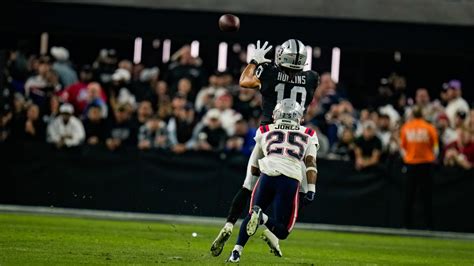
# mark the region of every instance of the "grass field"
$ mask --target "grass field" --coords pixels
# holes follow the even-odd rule
[[[207,265],[224,263],[233,245],[239,228],[234,228],[234,233],[220,257],[214,258],[209,254],[209,246],[220,228],[214,226],[171,224],[148,222],[117,221],[19,214],[0,214],[0,265],[37,264],[150,264],[158,263],[191,264]],[[283,258],[274,257],[269,251],[265,243],[256,236],[246,245],[241,262],[245,265],[268,264],[369,265],[413,265],[417,264],[434,265],[474,265],[474,241],[360,234],[340,233],[318,231],[296,230],[281,244],[284,254]],[[192,237],[193,232],[198,233],[197,237]]]

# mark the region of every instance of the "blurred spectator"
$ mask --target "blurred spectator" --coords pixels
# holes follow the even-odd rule
[[[454,125],[454,129],[460,129],[464,128],[466,124],[467,118],[468,113],[462,110],[458,110],[455,115]]]
[[[222,151],[225,147],[226,142],[227,138],[227,134],[221,125],[221,121],[222,117],[220,112],[216,109],[209,110],[204,118],[203,126],[202,129],[197,132],[196,148],[197,150],[216,151]]]
[[[342,135],[339,141],[334,144],[331,148],[329,156],[328,155],[329,159],[337,159],[349,161],[347,160],[353,160],[355,155],[354,154],[355,147],[354,140],[354,134],[352,129],[350,128],[344,128],[342,132]]]
[[[382,152],[387,152],[388,150],[392,135],[392,131],[390,121],[390,117],[386,114],[380,114],[377,123],[378,130],[377,131],[377,137],[381,140],[382,146]]]
[[[157,112],[161,119],[167,119],[171,114],[172,109],[171,106],[171,101],[170,97],[168,93],[168,87],[166,82],[164,81],[159,81],[154,85],[154,90],[149,99],[151,101],[153,109]]]
[[[362,125],[363,131],[362,136],[356,139],[355,144],[355,167],[357,170],[361,170],[372,167],[378,164],[379,162],[382,149],[382,144],[380,140],[376,135],[376,124],[371,121],[367,121]]]
[[[25,119],[20,120],[13,124],[11,133],[12,139],[16,140],[37,141],[41,141],[41,142],[45,141],[46,129],[45,125],[40,117],[40,111],[38,106],[34,104],[31,104],[27,107]]]
[[[437,120],[437,124],[436,124],[440,141],[440,145],[443,149],[443,151],[445,146],[453,142],[457,139],[457,132],[453,129],[450,126],[449,120],[448,116],[444,113],[440,113],[438,116]]]
[[[152,105],[150,101],[145,100],[145,101],[140,102],[137,109],[136,116],[133,122],[136,123],[136,127],[139,128],[143,125],[152,117],[153,113]]]
[[[168,122],[167,128],[169,136],[170,142],[173,152],[177,153],[181,153],[193,147],[194,144],[192,139],[194,130],[196,123],[195,113],[191,105],[187,105],[183,107],[178,106],[173,109],[173,114]]]
[[[51,55],[53,56],[56,61],[53,63],[52,68],[58,75],[60,81],[63,87],[67,87],[77,82],[78,81],[77,74],[70,64],[69,59],[69,52],[66,48],[62,47],[52,47],[50,50]]]
[[[157,66],[152,68],[146,68],[140,71],[138,80],[134,80],[134,94],[136,97],[137,101],[142,102],[140,101],[147,100],[152,100],[154,91],[154,88],[156,88],[160,71]],[[136,73],[139,66],[143,66],[139,64],[140,65],[135,65],[134,70],[134,75],[139,75]]]
[[[88,65],[84,65],[81,70],[79,77],[80,77],[79,81],[75,83],[68,87],[60,93],[60,97],[64,100],[72,104],[76,110],[76,114],[83,114],[85,110],[86,106],[88,102],[88,84],[92,81],[93,75],[91,67]],[[100,96],[106,103],[107,99],[104,91],[101,88],[100,92]]]
[[[117,107],[114,113],[114,119],[109,126],[106,142],[107,147],[111,150],[115,150],[123,146],[135,146],[137,142],[137,132],[136,128],[132,125],[131,118],[131,112],[126,104],[122,104]]]
[[[142,150],[151,149],[155,149],[160,148],[162,149],[170,147],[170,142],[168,136],[166,128],[166,123],[161,120],[157,115],[154,115],[148,119],[146,123],[139,128],[138,139],[138,148]]]
[[[51,123],[59,114],[60,104],[60,100],[58,96],[54,95],[53,95],[49,98],[49,102],[48,107],[43,113],[43,115],[42,120],[47,124]]]
[[[85,119],[83,120],[83,124],[85,129],[86,137],[86,143],[90,145],[96,145],[105,142],[105,138],[107,134],[107,126],[106,122],[102,117],[101,111],[101,107],[97,105],[90,105]]]
[[[220,112],[220,122],[222,126],[226,131],[229,136],[233,135],[235,131],[235,123],[242,118],[242,115],[232,109],[233,104],[233,100],[232,96],[228,94],[224,94],[216,99],[214,105],[216,110]]]
[[[136,106],[136,99],[129,87],[130,86],[129,81],[130,83],[131,76],[130,72],[126,69],[122,68],[118,68],[112,76],[112,82],[113,80],[111,95],[110,103],[113,109],[122,104],[127,104],[134,109]]]
[[[194,94],[191,81],[187,78],[182,78],[178,81],[177,90],[177,94],[178,94],[183,97],[189,101],[194,102],[195,95]]]
[[[456,112],[460,111],[468,114],[469,110],[469,106],[467,102],[462,98],[462,93],[461,82],[458,80],[451,80],[448,84],[448,88],[446,92],[447,101],[448,101],[445,111],[448,117],[451,124],[451,127],[455,127],[456,119]]]
[[[57,148],[70,147],[77,146],[81,144],[85,137],[85,133],[83,125],[81,121],[73,115],[74,111],[72,104],[66,103],[60,106],[59,113],[61,114],[51,122],[48,126],[47,133],[48,131],[48,142],[54,144]]]
[[[435,104],[431,102],[428,90],[425,88],[419,88],[416,90],[415,101],[415,105],[421,108],[423,113],[423,117],[428,121],[432,123],[435,122],[437,113],[438,113],[439,109]],[[411,107],[406,109],[405,116],[406,120],[408,120],[412,118],[412,111],[413,107]]]
[[[313,106],[307,109],[313,108],[308,111],[314,120],[311,122],[319,127],[323,126],[325,125],[317,124],[325,120],[324,118],[325,114],[329,111],[334,104],[338,104],[341,99],[339,95],[337,94],[336,89],[336,83],[331,79],[331,74],[326,72],[321,75],[320,79],[320,83],[318,87],[315,92],[315,100]]]
[[[244,119],[248,120],[252,126],[257,127],[258,123],[257,120],[259,120],[261,115],[261,96],[257,90],[251,89],[240,88],[238,95],[234,99],[234,109],[242,115]]]
[[[213,107],[215,99],[222,95],[227,93],[228,91],[224,86],[224,81],[221,72],[217,72],[209,77],[209,86],[201,89],[198,93],[196,97],[195,106],[196,111],[203,114]]]
[[[407,175],[404,208],[405,216],[403,225],[407,228],[412,225],[412,213],[415,202],[417,190],[420,190],[423,199],[424,211],[424,222],[428,229],[432,229],[432,194],[433,172],[433,164],[436,158],[438,151],[438,136],[434,127],[428,122],[423,119],[422,108],[418,106],[412,110],[413,119],[405,123],[402,127],[400,133],[401,145],[401,152],[403,160],[407,167],[406,177]]]
[[[445,156],[444,157],[444,164],[448,166],[459,166],[467,170],[473,168],[474,164],[474,133],[466,129],[458,129],[458,139],[454,142],[446,146]]]
[[[26,97],[32,100],[35,104],[39,105],[41,111],[47,103],[47,99],[54,93],[60,91],[62,87],[59,82],[59,79],[56,72],[51,69],[50,61],[49,57],[40,57],[39,64],[37,70],[37,75],[31,77],[26,81],[25,86],[25,93]]]
[[[102,84],[106,84],[112,81],[112,75],[116,69],[117,61],[117,55],[115,49],[101,49],[99,54],[92,66],[95,75],[99,80]]]
[[[256,128],[250,128],[248,122],[243,119],[236,121],[235,128],[235,134],[228,139],[226,146],[227,150],[240,152],[246,156],[250,156],[251,153],[255,145],[255,141],[254,139],[256,132]]]
[[[176,92],[178,83],[181,78],[187,78],[191,80],[192,86],[194,88],[202,88],[205,84],[206,80],[206,76],[204,70],[201,66],[201,59],[192,57],[191,50],[189,45],[185,45],[176,52],[172,57],[172,63],[170,63],[168,73],[166,80],[171,90],[171,95],[174,95]]]
[[[95,82],[92,82],[87,85],[87,102],[83,112],[83,116],[87,116],[88,110],[92,105],[100,107],[101,113],[102,118],[107,118],[108,114],[108,107],[106,103],[106,100],[105,95],[99,83]]]

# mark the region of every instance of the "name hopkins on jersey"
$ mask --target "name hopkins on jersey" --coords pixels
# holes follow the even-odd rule
[[[290,78],[288,74],[282,72],[278,72],[277,79],[279,81],[291,83],[298,84],[306,85],[306,76],[303,75],[303,76],[298,75],[294,76],[292,80],[290,80]]]

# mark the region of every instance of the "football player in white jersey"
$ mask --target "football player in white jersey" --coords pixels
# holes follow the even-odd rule
[[[297,219],[300,182],[304,179],[301,174],[303,168],[305,168],[308,185],[308,191],[314,195],[317,176],[316,159],[319,142],[314,130],[299,125],[303,114],[303,109],[294,99],[283,99],[275,108],[273,115],[274,123],[260,127],[255,137],[257,157],[251,163],[253,172],[260,171],[261,174],[252,192],[250,204],[250,212],[242,223],[236,244],[228,260],[230,262],[239,262],[244,247],[250,236],[254,235],[260,225],[264,225],[279,239],[286,239],[291,231]],[[265,212],[273,202],[273,217],[268,216]]]

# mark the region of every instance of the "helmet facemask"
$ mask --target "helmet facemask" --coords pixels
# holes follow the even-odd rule
[[[306,48],[302,42],[296,39],[290,39],[282,44],[278,51],[277,50],[276,61],[277,65],[284,68],[295,71],[299,71],[303,70],[304,66],[305,66],[307,57],[307,53]]]

